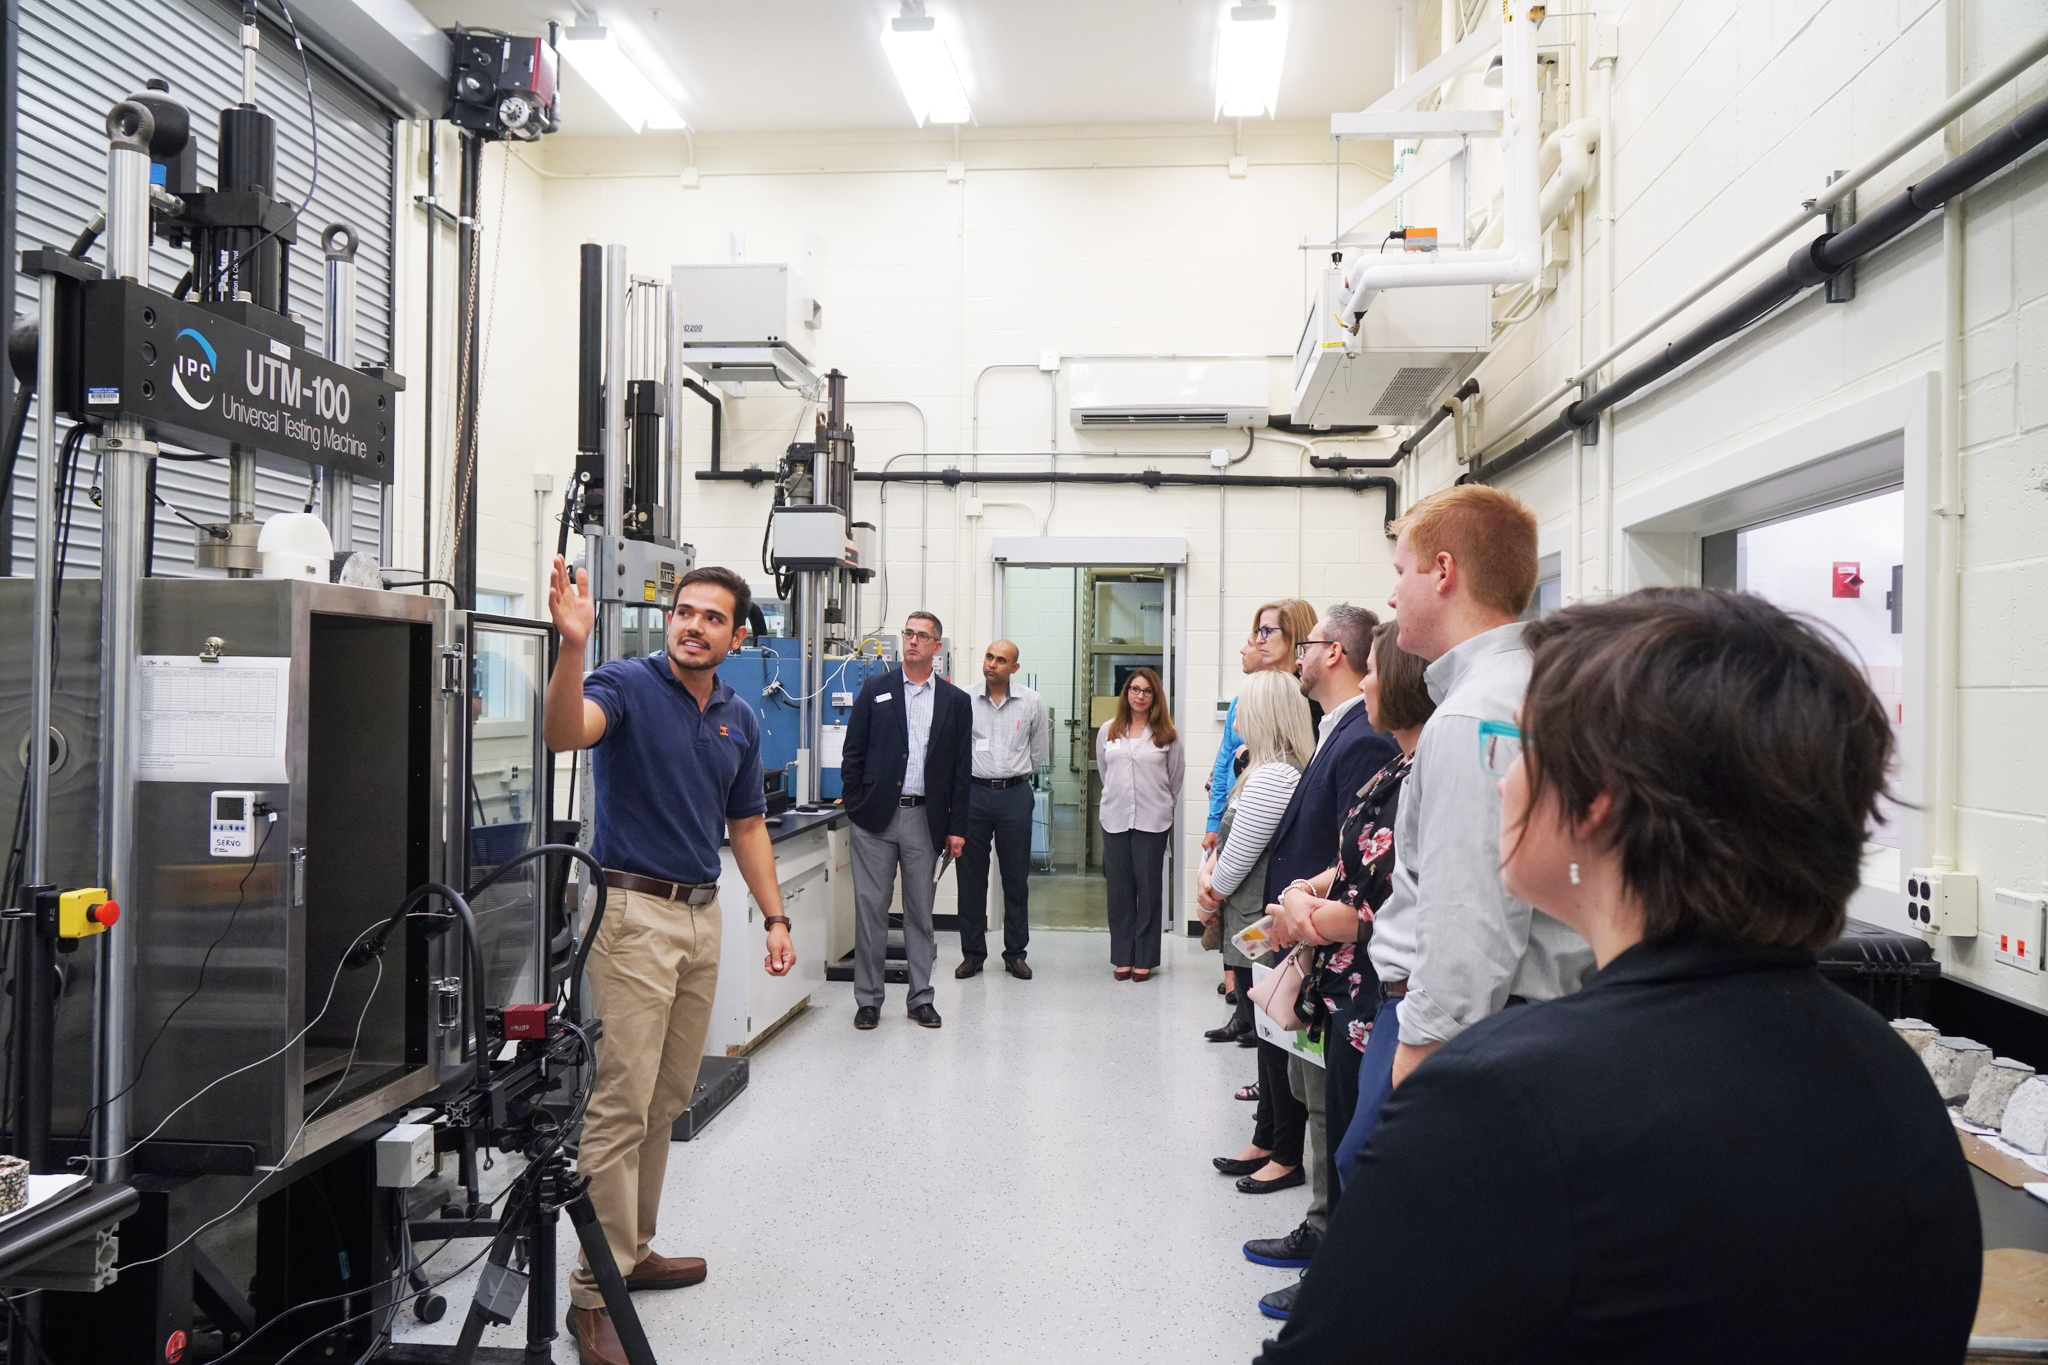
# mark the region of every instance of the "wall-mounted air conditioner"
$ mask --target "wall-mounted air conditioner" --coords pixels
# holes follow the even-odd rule
[[[1212,361],[1130,362],[1071,362],[1066,367],[1068,400],[1072,426],[1077,429],[1264,426],[1270,411],[1268,367],[1262,361]]]
[[[1391,288],[1375,296],[1361,324],[1356,355],[1347,353],[1348,332],[1340,324],[1336,302],[1342,284],[1335,272],[1328,272],[1319,304],[1311,309],[1294,358],[1293,422],[1317,427],[1356,424],[1419,425],[1435,413],[1446,397],[1474,371],[1491,347],[1490,285]]]

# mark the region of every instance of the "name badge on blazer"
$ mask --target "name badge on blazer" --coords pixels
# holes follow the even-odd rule
[[[893,694],[885,692],[876,695],[873,701],[877,704],[890,700]]]

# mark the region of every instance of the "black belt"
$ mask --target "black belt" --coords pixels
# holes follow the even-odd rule
[[[897,800],[898,806],[906,808],[926,805],[926,797],[918,795],[916,796],[900,796]]]
[[[607,869],[605,873],[606,884],[610,887],[652,896],[672,901],[682,901],[693,906],[705,905],[715,899],[717,894],[717,882],[694,883],[677,882]]]
[[[970,781],[975,785],[990,789],[1003,789],[1016,785],[1026,783],[1031,779],[1027,776],[1021,776],[998,778],[991,778],[971,777]]]

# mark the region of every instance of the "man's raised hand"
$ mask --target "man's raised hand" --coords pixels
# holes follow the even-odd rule
[[[581,652],[594,629],[595,611],[587,571],[577,569],[572,578],[563,556],[556,555],[552,568],[548,603],[551,617],[566,650]]]

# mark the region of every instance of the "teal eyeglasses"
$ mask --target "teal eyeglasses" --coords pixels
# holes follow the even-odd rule
[[[1497,777],[1504,777],[1522,752],[1523,738],[1521,730],[1516,725],[1502,721],[1487,720],[1480,722],[1478,732],[1479,756],[1483,769]]]

